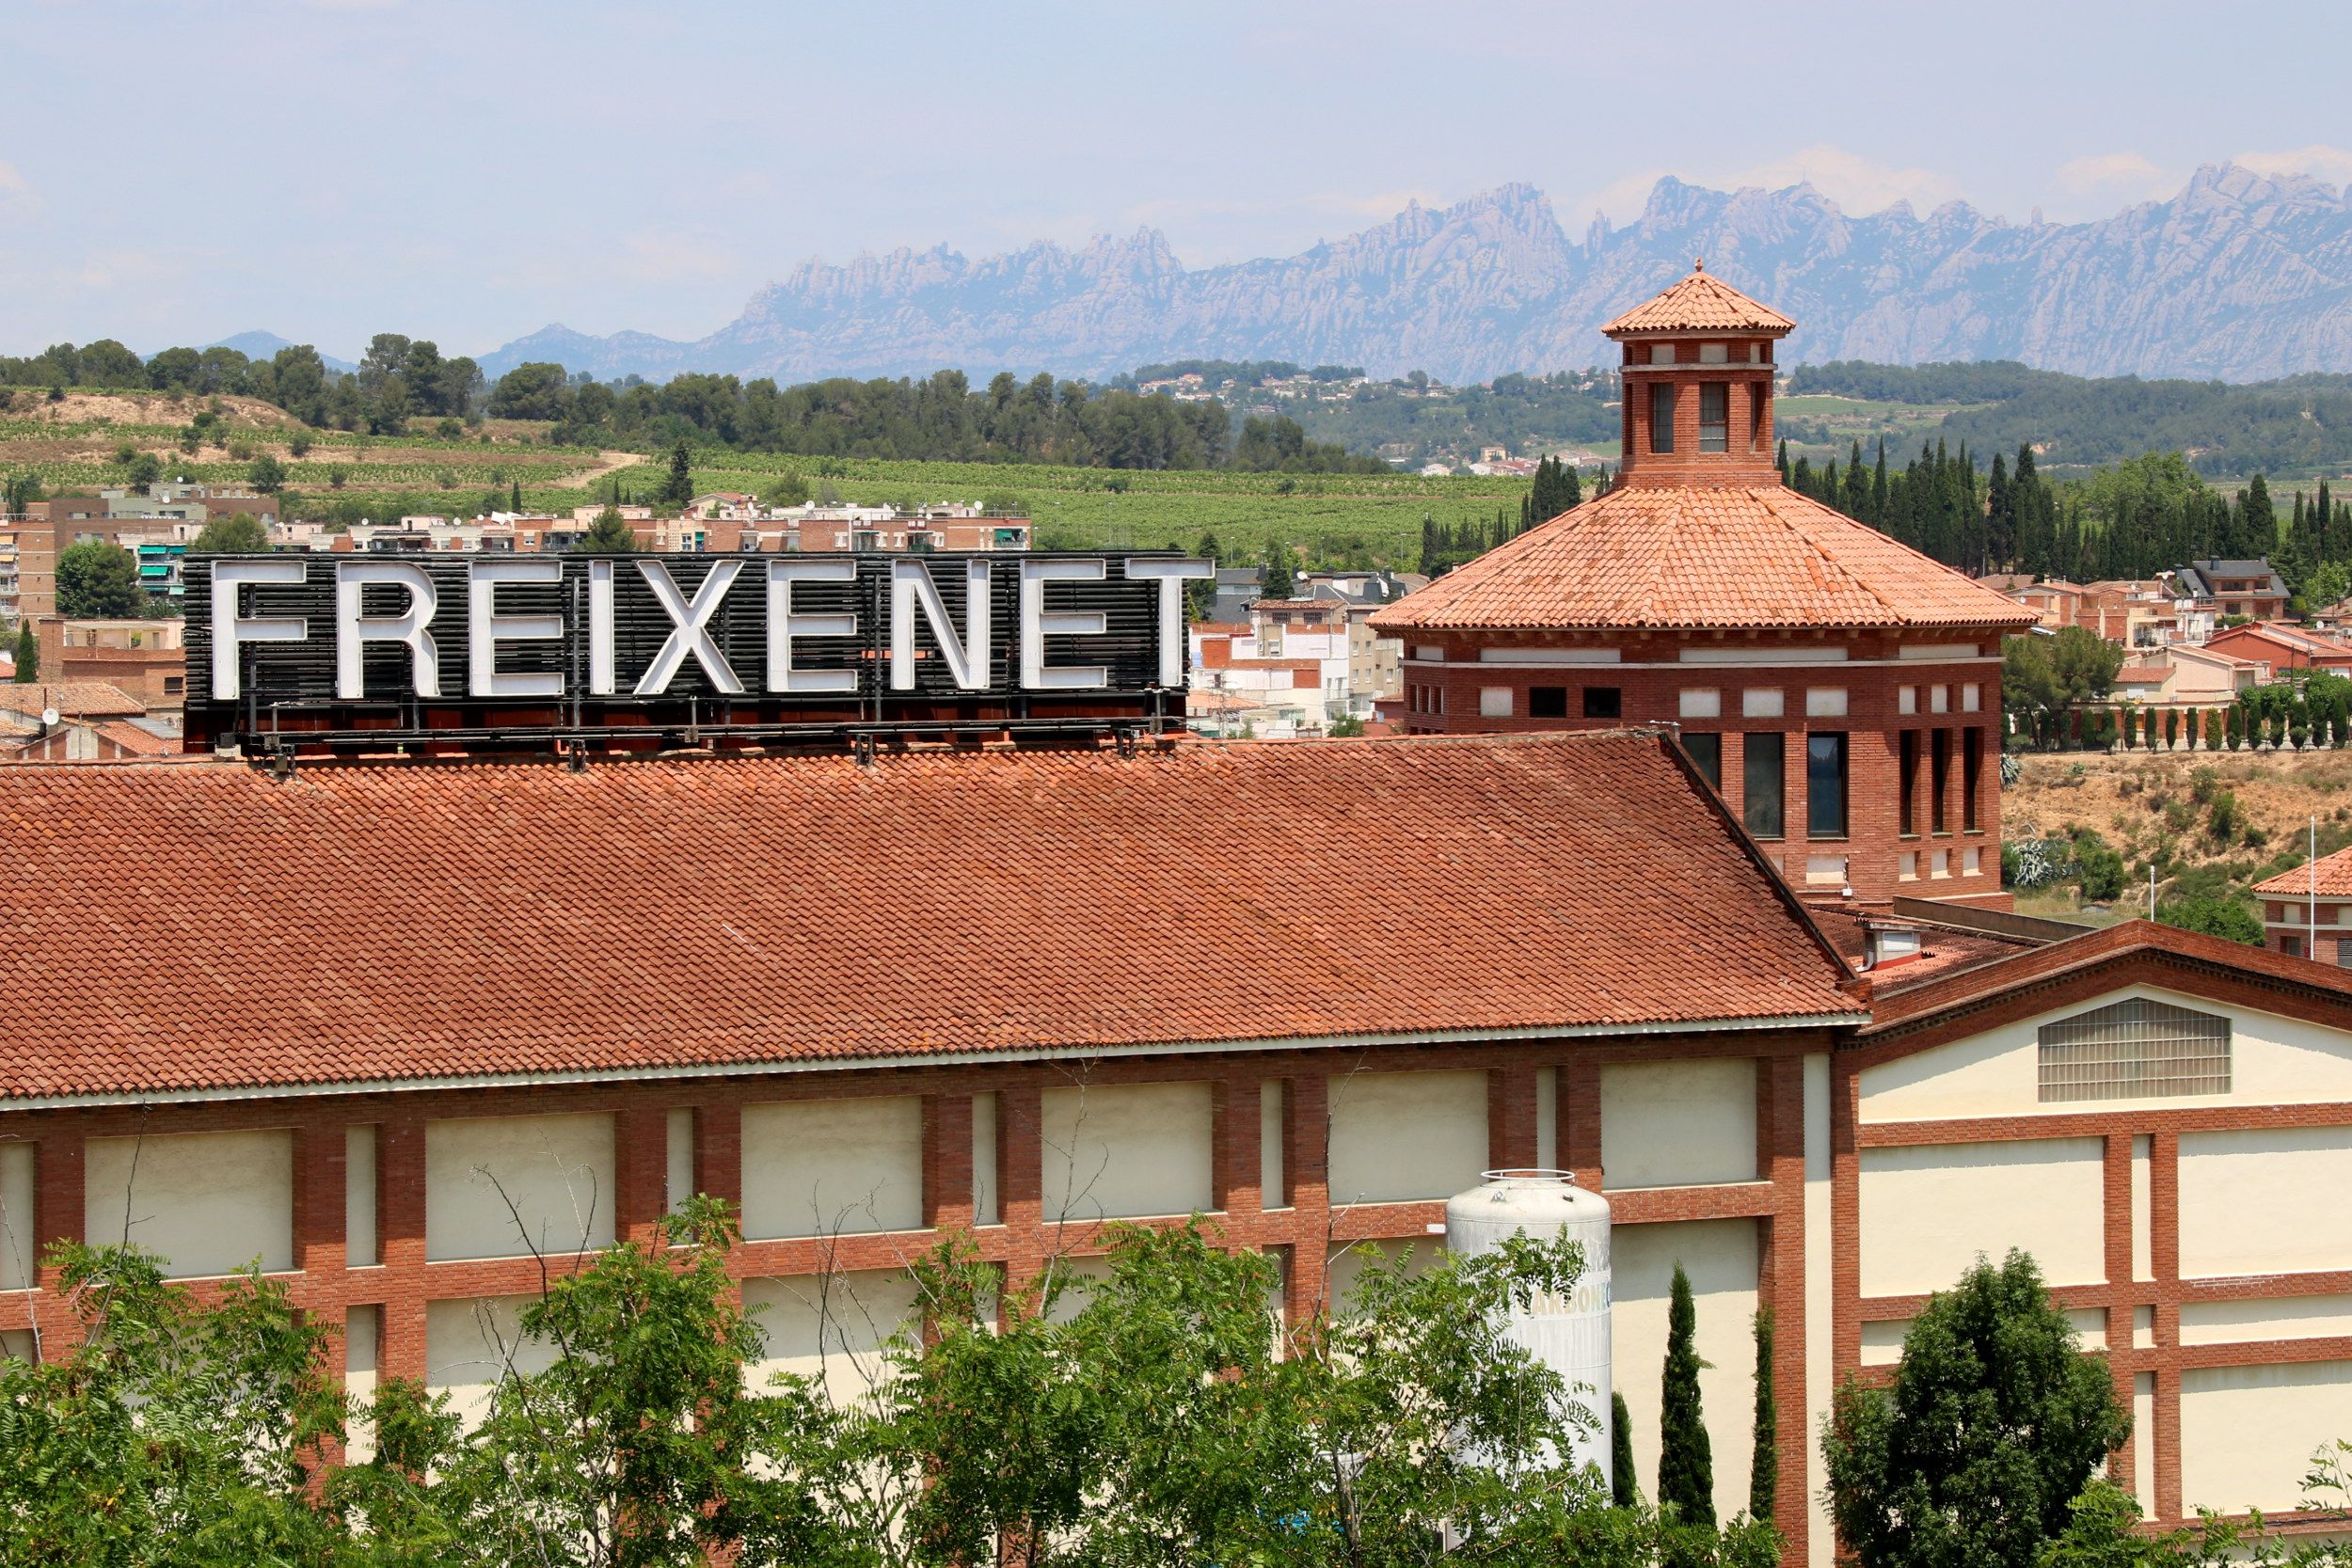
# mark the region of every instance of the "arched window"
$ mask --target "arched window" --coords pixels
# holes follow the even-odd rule
[[[2143,998],[2122,1001],[2042,1026],[2039,1032],[2039,1101],[2043,1102],[2162,1098],[2230,1092],[2232,1024],[2226,1017],[2199,1012]]]

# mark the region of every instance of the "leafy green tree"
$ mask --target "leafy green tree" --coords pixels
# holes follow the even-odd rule
[[[1879,1389],[1852,1377],[1838,1390],[1823,1442],[1832,1513],[1842,1540],[1864,1568],[2032,1568],[2046,1544],[2066,1530],[2070,1504],[2104,1460],[2129,1437],[2129,1418],[2116,1400],[2105,1356],[2085,1355],[2065,1314],[2050,1301],[2032,1259],[2013,1251],[1999,1267],[1979,1260],[1950,1291],[1937,1292],[1910,1326],[1890,1388]]]
[[[632,528],[614,507],[609,505],[600,512],[588,531],[582,534],[574,547],[578,551],[591,553],[631,553],[639,548],[638,539]]]
[[[1612,1502],[1618,1508],[1639,1507],[1641,1499],[1631,1432],[1629,1411],[1622,1394],[1612,1392]]]
[[[312,1507],[308,1493],[323,1445],[342,1436],[342,1403],[326,1375],[326,1329],[293,1307],[284,1286],[249,1269],[231,1277],[213,1306],[199,1308],[187,1291],[165,1283],[159,1259],[138,1248],[60,1244],[50,1251],[80,1333],[70,1348],[54,1337],[39,1365],[0,1359],[0,1560],[28,1568],[101,1563],[147,1568],[256,1562],[333,1563],[342,1559],[334,1525]]]
[[[269,549],[270,544],[266,529],[259,520],[247,515],[230,514],[210,520],[198,534],[191,546],[196,551],[229,553],[260,553]]]
[[[1695,1307],[1688,1275],[1677,1260],[1671,1288],[1668,1324],[1668,1342],[1662,1375],[1658,1498],[1661,1509],[1671,1508],[1678,1520],[1712,1526],[1715,1521],[1711,1449],[1702,1409],[1698,1374],[1707,1365],[1695,1352]]]
[[[1328,738],[1349,738],[1361,737],[1366,732],[1364,720],[1348,714],[1331,721],[1325,733]]]
[[[809,500],[809,488],[803,476],[798,470],[786,470],[761,487],[761,499],[769,508],[781,509],[803,505]]]
[[[116,619],[139,617],[146,608],[146,596],[138,578],[135,563],[128,551],[104,541],[93,540],[73,545],[59,554],[56,571],[56,604],[59,615],[69,619]]]
[[[2160,901],[2157,917],[2160,924],[2211,935],[2254,946],[2264,945],[2264,930],[2257,910],[2246,900],[2233,896],[2196,895]]]
[[[0,483],[0,515],[22,515],[30,503],[42,499],[44,491],[37,475],[29,471],[12,473]]]
[[[695,493],[691,469],[691,451],[686,440],[681,437],[675,445],[670,455],[668,472],[659,498],[666,505],[682,508],[692,500]]]
[[[1286,599],[1294,597],[1296,592],[1293,552],[1289,545],[1278,543],[1269,550],[1265,563],[1263,596],[1270,599]]]
[[[264,495],[275,494],[283,489],[288,477],[288,470],[284,463],[274,454],[264,453],[253,459],[248,471],[248,481],[256,491]]]
[[[156,483],[161,476],[162,467],[159,459],[150,453],[140,452],[134,454],[124,466],[126,484],[133,490],[145,491]]]
[[[1751,1471],[1750,1517],[1769,1522],[1775,1517],[1778,1478],[1777,1405],[1774,1394],[1774,1329],[1772,1309],[1767,1306],[1757,1311],[1755,1322],[1756,1351],[1754,1441]]]
[[[31,619],[27,617],[20,621],[13,652],[14,668],[12,680],[19,684],[28,684],[38,681],[40,674],[40,647]]]

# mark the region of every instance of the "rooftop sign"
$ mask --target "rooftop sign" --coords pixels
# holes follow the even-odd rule
[[[1182,711],[1185,647],[1184,580],[1213,577],[1214,563],[1166,555],[455,555],[445,557],[284,554],[191,557],[186,573],[188,733],[195,743],[298,739],[303,744],[577,737],[614,729],[784,736],[803,729],[1111,724]]]

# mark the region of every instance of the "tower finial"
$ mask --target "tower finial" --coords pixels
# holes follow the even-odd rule
[[[1694,258],[1693,267],[1694,273],[1703,273],[1705,269],[1703,256]]]

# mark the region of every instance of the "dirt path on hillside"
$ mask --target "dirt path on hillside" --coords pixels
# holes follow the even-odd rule
[[[571,476],[541,482],[548,487],[567,488],[586,488],[599,479],[623,468],[648,463],[651,459],[645,454],[607,450],[598,451],[596,463]]]

